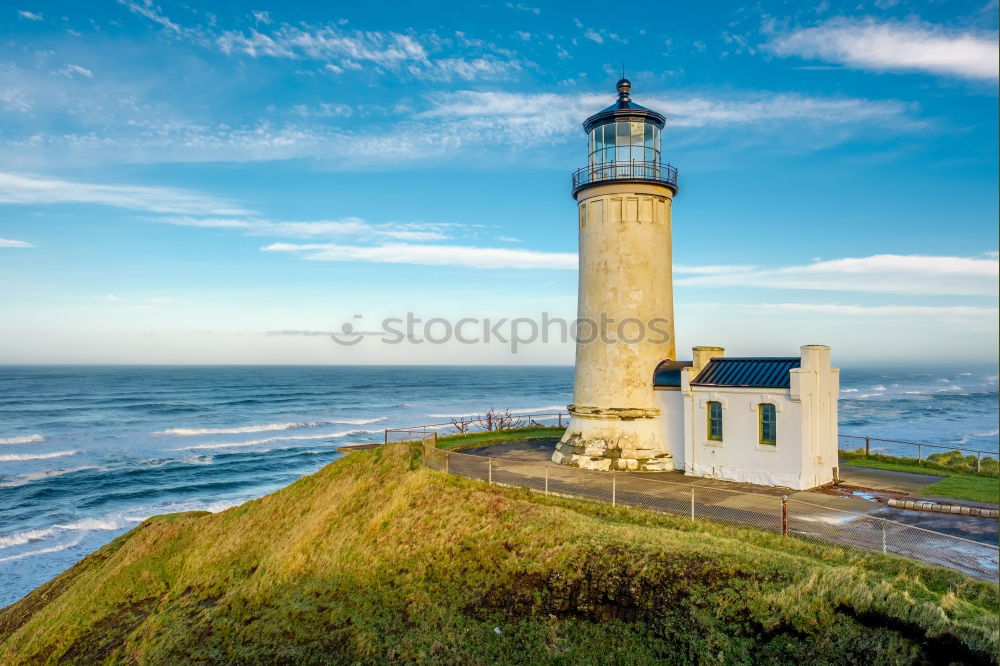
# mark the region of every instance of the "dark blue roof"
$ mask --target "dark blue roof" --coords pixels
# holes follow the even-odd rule
[[[653,387],[680,387],[681,383],[680,379],[683,368],[690,367],[693,365],[691,361],[679,361],[665,360],[659,364],[654,372]]]
[[[800,367],[801,358],[716,358],[711,360],[691,383],[692,385],[707,386],[758,388],[790,388],[789,370]]]

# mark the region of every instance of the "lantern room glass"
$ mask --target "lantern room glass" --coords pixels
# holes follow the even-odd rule
[[[660,170],[661,129],[653,124],[640,121],[610,122],[595,128],[590,132],[588,140],[589,156],[589,163],[597,178],[614,177],[657,178]]]

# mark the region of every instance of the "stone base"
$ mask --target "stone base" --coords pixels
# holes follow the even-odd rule
[[[593,470],[646,471],[670,471],[674,469],[673,459],[663,440],[657,419],[641,418],[627,421],[611,420],[597,420],[573,414],[566,432],[552,455],[552,461],[567,466]]]

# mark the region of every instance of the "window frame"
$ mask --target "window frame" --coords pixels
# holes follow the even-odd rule
[[[777,411],[776,406],[772,403],[759,403],[758,408],[758,444],[762,446],[776,446],[777,432]],[[770,407],[771,417],[770,422],[773,438],[769,439],[765,438],[765,408]]]
[[[711,441],[723,441],[724,432],[723,423],[723,410],[721,401],[708,401],[706,404],[707,423],[706,438]],[[713,406],[718,406],[718,435],[713,434],[713,416],[712,414]]]

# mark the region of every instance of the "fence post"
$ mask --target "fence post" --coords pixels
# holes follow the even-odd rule
[[[690,499],[690,518],[693,523],[695,520],[695,489],[693,484],[691,488]]]
[[[562,414],[560,411],[558,414],[558,427],[562,427]]]
[[[616,506],[616,476],[612,474],[612,502],[611,500],[612,506]]]
[[[545,469],[545,495],[547,496],[549,493],[549,470],[547,466],[543,469]]]
[[[488,458],[488,485],[492,485],[492,458]]]
[[[865,440],[865,455],[868,456],[870,455],[870,437],[866,435]]]
[[[384,445],[387,445],[388,443],[388,429],[386,428],[384,432]]]
[[[781,501],[781,532],[783,536],[787,536],[788,532],[788,496],[782,496]]]
[[[918,462],[922,462],[922,445],[918,443]]]
[[[449,470],[450,464],[450,452],[446,451],[445,462],[445,468],[446,474],[450,474],[450,468]]]
[[[883,554],[887,554],[887,547],[886,520],[883,518],[881,528],[882,546],[882,550]]]
[[[977,453],[977,472],[981,472],[981,460],[982,452],[980,451],[978,452]]]
[[[434,441],[434,449],[438,448],[438,434],[436,431],[433,433]]]

